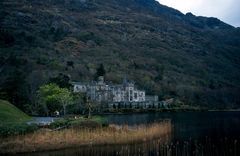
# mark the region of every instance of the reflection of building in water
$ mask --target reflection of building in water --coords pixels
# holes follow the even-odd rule
[[[93,81],[89,83],[75,82],[72,83],[74,87],[72,91],[77,92],[88,94],[86,95],[89,96],[92,101],[102,102],[106,102],[108,103],[110,107],[120,107],[133,108],[137,107],[146,108],[153,108],[162,107],[163,103],[158,101],[158,96],[154,96],[146,95],[145,91],[137,89],[134,83],[133,82],[129,82],[125,79],[124,79],[122,84],[108,84],[104,81],[104,77],[100,77],[99,76],[98,81]]]

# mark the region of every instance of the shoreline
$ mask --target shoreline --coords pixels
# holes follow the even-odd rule
[[[20,136],[11,136],[6,138],[2,138],[0,144],[0,154],[15,154],[26,153],[39,152],[50,151],[81,147],[92,146],[116,145],[120,145],[138,143],[146,142],[146,141],[159,138],[168,137],[172,130],[171,123],[170,121],[159,124],[141,125],[133,128],[126,125],[120,127],[116,125],[109,125],[108,127],[94,128],[96,129],[85,128],[81,129],[75,128],[71,128],[59,131],[49,131],[45,129],[41,129],[38,131],[33,133]]]
[[[96,113],[92,113],[92,116],[96,116],[111,115],[120,115],[137,114],[144,114],[149,113],[147,114],[160,113],[182,113],[187,112],[185,113],[192,112],[240,112],[240,109],[222,109],[224,110],[218,109],[198,109],[200,110],[194,109],[165,109],[161,110],[140,110],[134,111],[136,110],[130,111],[124,111],[112,112]],[[55,118],[58,119],[63,117],[59,116],[60,117],[53,116],[31,116],[31,118],[40,117],[46,118],[45,117]],[[71,115],[74,116],[84,116],[84,114],[80,114],[82,115]]]
[[[109,112],[97,114],[93,114],[96,115],[118,115],[135,114],[140,114],[151,113],[149,114],[154,113],[182,113],[187,112],[185,113],[192,112],[240,112],[240,109],[231,109],[227,110],[229,109],[224,110],[218,109],[202,109],[198,110],[194,109],[166,109],[162,110],[149,110],[133,111],[127,111]]]

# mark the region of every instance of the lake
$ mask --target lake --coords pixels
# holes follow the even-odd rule
[[[32,120],[27,122],[27,124],[36,124],[42,126],[48,125],[52,123],[53,122],[59,118],[53,117],[32,117]]]
[[[146,155],[156,156],[160,155],[167,156],[183,156],[192,155],[201,156],[205,155],[214,156],[240,156],[240,112],[182,112],[180,113],[163,113],[141,114],[115,115],[106,115],[109,123],[112,124],[135,126],[136,125],[166,122],[170,122],[172,129],[171,134],[162,138],[142,143],[125,145],[109,146],[91,146],[85,147],[38,153],[24,154],[34,156],[38,155],[53,156],[58,155],[62,156],[69,155],[93,155],[108,156],[127,155],[131,156]]]

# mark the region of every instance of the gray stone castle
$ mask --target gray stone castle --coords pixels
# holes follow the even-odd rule
[[[124,79],[122,84],[107,84],[104,80],[104,76],[103,78],[102,76],[98,78],[98,81],[94,81],[85,83],[81,82],[72,82],[73,86],[73,90],[76,94],[77,92],[84,93],[90,98],[90,100],[98,102],[103,102],[107,103],[110,107],[114,107],[117,105],[123,105],[126,107],[132,106],[134,107],[138,106],[144,108],[144,107],[148,107],[150,105],[157,105],[158,103],[158,96],[154,96],[146,95],[146,91],[142,90],[137,89],[137,88],[133,82],[129,82],[125,79]]]

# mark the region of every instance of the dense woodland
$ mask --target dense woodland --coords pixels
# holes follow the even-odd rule
[[[49,0],[45,1],[33,0],[1,0],[0,5],[0,98],[7,100],[26,112],[32,113],[38,100],[37,91],[43,84],[54,82],[63,88],[68,86],[64,86],[64,81],[92,81],[96,76],[96,71],[100,64],[104,66],[106,72],[105,77],[107,82],[120,83],[125,75],[136,83],[141,89],[145,89],[148,94],[157,94],[162,99],[174,98],[179,105],[184,104],[204,108],[217,109],[240,108],[240,28],[235,28],[215,18],[197,17],[190,13],[185,15],[174,9],[161,5],[153,0]]]

